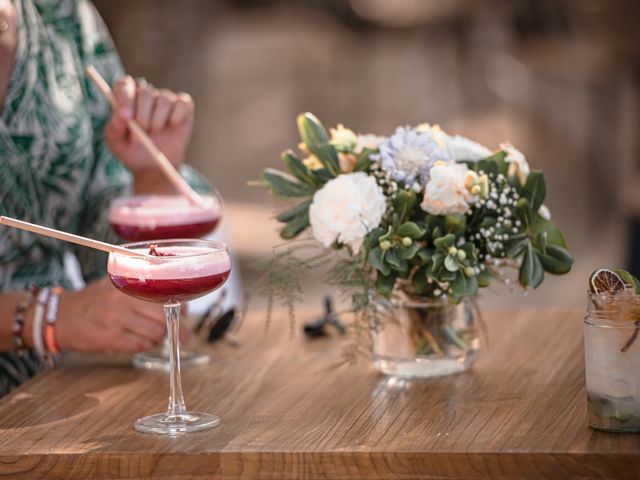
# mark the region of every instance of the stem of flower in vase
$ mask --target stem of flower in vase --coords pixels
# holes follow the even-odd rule
[[[164,305],[167,330],[170,347],[169,355],[170,359],[170,395],[167,413],[168,417],[178,417],[184,415],[186,411],[182,389],[181,381],[180,362],[179,322],[181,304]]]

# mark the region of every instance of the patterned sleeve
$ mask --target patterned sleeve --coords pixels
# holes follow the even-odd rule
[[[94,6],[88,0],[78,0],[76,5],[79,29],[78,33],[80,54],[82,62],[80,75],[84,82],[87,110],[92,119],[93,131],[93,166],[85,193],[79,233],[84,236],[114,243],[120,242],[111,229],[108,220],[109,207],[113,199],[131,192],[131,178],[127,170],[109,150],[104,140],[104,128],[110,116],[110,108],[108,103],[94,85],[84,74],[84,69],[89,65],[93,65],[110,85],[123,75],[123,69],[115,47],[107,29]],[[76,251],[84,279],[88,282],[106,274],[106,265],[107,255],[97,251],[81,248]]]

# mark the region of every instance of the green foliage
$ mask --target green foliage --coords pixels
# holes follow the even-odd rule
[[[613,271],[624,281],[626,285],[635,289],[636,294],[640,294],[640,280],[632,275],[627,270],[617,269]]]
[[[394,213],[397,214],[398,222],[402,222],[408,219],[410,215],[416,204],[417,197],[415,192],[413,190],[405,189],[400,189],[397,193],[393,201]]]
[[[282,160],[290,173],[303,183],[315,187],[322,185],[322,180],[317,177],[312,170],[308,168],[305,164],[290,151],[285,151],[282,155]]]
[[[546,193],[545,183],[543,174],[540,172],[531,172],[528,176],[523,190],[524,196],[527,200],[532,212],[538,212],[538,211],[544,200]]]
[[[282,252],[276,253],[270,258],[259,263],[256,268],[263,273],[258,281],[258,292],[267,299],[267,326],[270,322],[275,305],[280,302],[286,306],[291,324],[295,321],[295,306],[301,299],[302,290],[300,280],[301,276],[308,273],[318,266],[318,260],[324,260],[327,254],[323,252],[323,254],[309,259],[301,259],[296,256],[294,247]]]
[[[291,239],[295,237],[309,226],[309,218],[308,209],[307,209],[287,222],[286,226],[281,230],[280,235],[283,239]]]
[[[307,112],[298,116],[297,123],[300,136],[303,142],[310,153],[314,154],[327,170],[332,177],[337,176],[340,172],[338,157],[335,147],[329,143],[329,139],[326,130],[319,120],[312,114]]]
[[[279,214],[276,218],[280,223],[286,223],[303,214],[307,212],[311,204],[312,200],[308,199],[291,208],[290,208]]]
[[[278,170],[270,169],[266,169],[261,176],[262,183],[276,195],[283,197],[304,197],[312,195],[315,193],[315,188],[297,181],[294,177]]]

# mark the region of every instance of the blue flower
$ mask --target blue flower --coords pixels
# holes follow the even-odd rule
[[[430,130],[422,131],[407,127],[398,127],[393,135],[386,139],[379,147],[379,159],[382,168],[390,174],[391,178],[410,187],[418,181],[423,185],[427,183],[432,166],[437,161],[451,161],[450,157],[447,151],[439,145],[433,134]]]

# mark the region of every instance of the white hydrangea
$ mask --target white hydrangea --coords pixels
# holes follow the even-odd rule
[[[431,168],[430,179],[425,188],[424,193],[424,198],[421,204],[421,208],[428,213],[435,215],[442,215],[458,213],[466,213],[469,209],[469,203],[473,201],[474,197],[465,186],[465,179],[468,169],[465,164],[457,164],[438,162]]]
[[[314,237],[328,248],[335,242],[349,246],[354,253],[358,252],[367,233],[379,226],[386,209],[386,199],[382,190],[374,178],[363,172],[358,172],[340,175],[326,183],[320,190],[316,192],[309,210],[310,222]]]
[[[530,168],[525,156],[525,155],[516,148],[509,142],[504,142],[500,144],[500,149],[505,151],[507,154],[505,160],[509,165],[508,176],[517,176],[523,186],[530,172]]]

